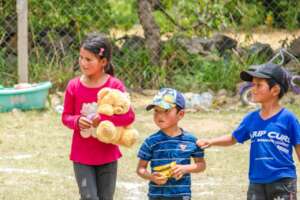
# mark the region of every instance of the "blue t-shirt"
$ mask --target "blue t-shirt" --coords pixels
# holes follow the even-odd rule
[[[197,138],[191,134],[182,130],[182,134],[178,136],[174,137],[170,137],[163,132],[159,131],[146,139],[140,148],[138,153],[138,157],[143,160],[150,162],[151,171],[153,172],[153,168],[157,166],[167,164],[175,160],[177,164],[181,164],[185,165],[191,163],[191,157],[198,158],[204,157],[204,151],[196,145]],[[185,174],[182,178],[177,181],[173,178],[169,178],[166,184],[162,185],[158,185],[152,182],[149,183],[149,188],[148,197],[178,197],[191,196],[191,178],[190,174]]]
[[[265,120],[260,117],[260,110],[252,112],[245,117],[237,129],[233,132],[233,136],[240,144],[247,140],[251,139],[250,154],[249,179],[251,183],[270,183],[279,179],[288,177],[292,178],[296,178],[296,171],[292,155],[293,153],[293,146],[300,143],[300,126],[296,116],[284,107],[280,112],[270,118]]]

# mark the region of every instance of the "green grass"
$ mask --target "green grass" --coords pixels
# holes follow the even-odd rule
[[[60,121],[60,115],[50,110],[38,112],[39,111],[0,113],[0,200],[50,200],[57,199],[64,200],[79,199],[77,186],[73,175],[72,164],[68,159],[71,139],[71,131],[63,126]],[[196,174],[192,176],[193,181],[192,185],[193,199],[210,200],[214,199],[219,200],[240,200],[245,199],[248,181],[247,176],[248,167],[249,143],[242,145],[236,145],[230,148],[211,148],[206,151],[207,169],[204,173]],[[140,132],[141,136],[139,144],[130,149],[122,148],[123,156],[119,163],[117,187],[115,197],[116,200],[135,200],[147,199],[146,195],[147,191],[147,181],[140,178],[135,174],[135,170],[137,162],[136,154],[141,143],[150,133],[156,130],[155,126],[152,122],[152,118],[151,113],[145,112],[140,108],[136,108],[137,112],[137,119],[135,126]],[[184,128],[195,133],[199,137],[213,137],[231,132],[237,125],[247,111],[243,109],[239,112],[187,113],[180,125]],[[300,107],[292,106],[289,108],[300,116]]]

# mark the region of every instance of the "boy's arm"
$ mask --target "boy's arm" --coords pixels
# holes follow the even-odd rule
[[[139,176],[147,180],[151,180],[151,174],[147,169],[148,163],[149,162],[141,159],[140,159],[138,163],[137,169],[136,171]]]
[[[224,147],[233,145],[237,143],[237,142],[242,143],[250,139],[251,138],[250,135],[251,131],[249,129],[249,121],[250,123],[253,119],[252,118],[253,112],[247,114],[237,128],[229,135],[225,135],[218,137],[210,139],[200,139],[197,141],[197,145],[203,149],[212,146],[222,146]]]
[[[188,172],[191,173],[198,173],[204,171],[206,168],[206,163],[204,158],[194,158],[194,164],[191,164],[189,168],[188,166]]]
[[[149,162],[141,159],[140,159],[138,164],[137,169],[136,171],[139,176],[147,180],[149,180],[159,185],[162,185],[166,183],[168,178],[159,173],[155,172],[152,175],[147,169],[148,163]]]
[[[194,158],[194,163],[192,164],[184,165],[180,165],[178,164],[172,167],[172,176],[177,179],[180,179],[184,174],[191,173],[198,173],[204,171],[206,168],[206,163],[204,158]]]
[[[237,140],[231,135],[226,135],[222,136],[210,139],[201,139],[197,140],[197,145],[202,148],[202,149],[207,148],[211,146],[224,146],[224,147],[233,145],[237,143]]]
[[[296,144],[298,145],[295,145],[295,151],[298,158],[299,163],[300,161],[300,144]]]

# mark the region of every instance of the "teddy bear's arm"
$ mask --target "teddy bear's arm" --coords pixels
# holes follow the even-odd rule
[[[115,115],[109,116],[101,114],[100,113],[100,117],[101,121],[107,120],[113,122],[114,125],[117,126],[127,126],[133,123],[135,119],[135,113],[134,113],[132,108],[130,108],[128,112],[125,114]]]

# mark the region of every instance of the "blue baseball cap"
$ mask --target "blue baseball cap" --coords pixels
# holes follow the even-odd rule
[[[183,95],[178,91],[174,89],[170,88],[162,88],[154,97],[152,103],[147,106],[146,109],[147,110],[149,111],[150,110],[156,106],[158,106],[164,109],[170,109],[176,106],[176,105],[181,108],[184,109],[185,107],[185,100]]]

